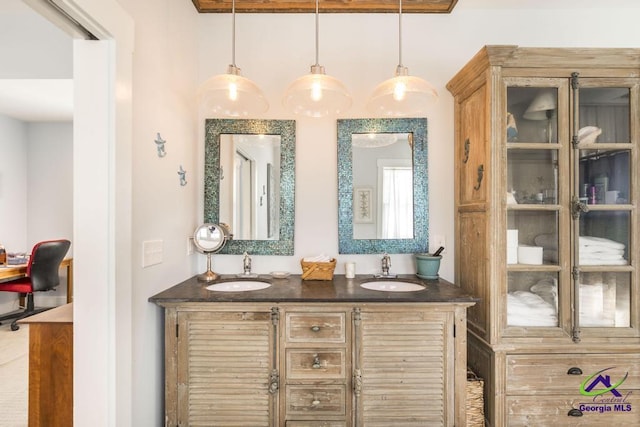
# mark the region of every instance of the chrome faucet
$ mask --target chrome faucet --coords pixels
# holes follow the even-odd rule
[[[251,273],[251,259],[247,252],[244,252],[243,263],[243,267],[244,275],[250,275]]]
[[[251,270],[252,263],[251,258],[246,251],[245,253],[244,251],[243,262],[243,273],[236,276],[240,277],[249,278],[253,278],[257,277],[257,274],[252,273]]]
[[[381,263],[382,275],[384,276],[388,276],[389,274],[389,270],[391,266],[391,261],[390,256],[386,253],[385,253],[382,258]]]
[[[382,270],[381,274],[376,274],[375,277],[380,278],[393,278],[397,277],[397,275],[389,273],[391,265],[391,260],[390,256],[386,253],[384,253],[384,254],[381,261],[381,270]]]

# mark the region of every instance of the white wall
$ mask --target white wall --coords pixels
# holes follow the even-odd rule
[[[71,240],[72,245],[66,257],[73,257],[73,124],[69,122],[41,122],[27,124],[28,189],[27,194],[27,250],[39,241],[62,238]],[[61,272],[61,286],[54,291],[36,295],[35,300],[37,306],[54,306],[66,303],[66,272]]]
[[[193,275],[195,271],[195,256],[187,256],[187,237],[191,235],[198,224],[198,206],[199,194],[197,166],[200,161],[196,156],[198,146],[195,103],[197,72],[197,13],[190,1],[163,0],[155,2],[151,8],[147,0],[130,0],[120,2],[136,24],[133,84],[133,202],[132,259],[133,285],[132,289],[133,379],[133,426],[157,426],[163,424],[162,399],[164,390],[162,368],[163,341],[160,332],[162,325],[162,309],[148,302],[149,297]],[[163,240],[163,263],[142,269],[142,243],[147,240]],[[155,139],[158,132],[166,142],[166,157],[157,157]],[[186,172],[187,186],[180,186],[178,171],[181,165]]]
[[[0,244],[4,245],[8,252],[27,251],[27,215],[26,217],[28,180],[27,167],[27,124],[21,121],[0,114],[0,166],[0,219]]]
[[[24,122],[0,114],[0,166],[0,225],[0,242],[9,252],[24,251],[27,246],[27,218],[25,214],[27,207],[27,126]],[[9,312],[17,309],[17,294],[0,293],[0,314]]]

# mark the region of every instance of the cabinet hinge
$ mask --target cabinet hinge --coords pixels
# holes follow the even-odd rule
[[[571,85],[573,90],[577,90],[579,87],[579,73],[577,72],[573,72],[571,75]]]
[[[279,321],[279,309],[276,307],[272,307],[271,310],[271,320],[273,325],[276,327]]]

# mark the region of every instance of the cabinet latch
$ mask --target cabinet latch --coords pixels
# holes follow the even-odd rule
[[[581,213],[585,213],[589,212],[589,210],[588,205],[583,202],[580,201],[578,197],[574,195],[572,198],[571,205],[572,216],[574,220],[578,220],[580,217]]]

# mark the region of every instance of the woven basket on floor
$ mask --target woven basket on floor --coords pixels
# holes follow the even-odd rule
[[[309,262],[301,260],[302,273],[301,278],[303,280],[332,280],[334,271],[336,264],[336,259],[332,259],[328,262]]]
[[[467,370],[466,395],[466,407],[467,427],[484,427],[484,402],[483,393],[484,383],[483,379],[479,377],[471,370]]]

